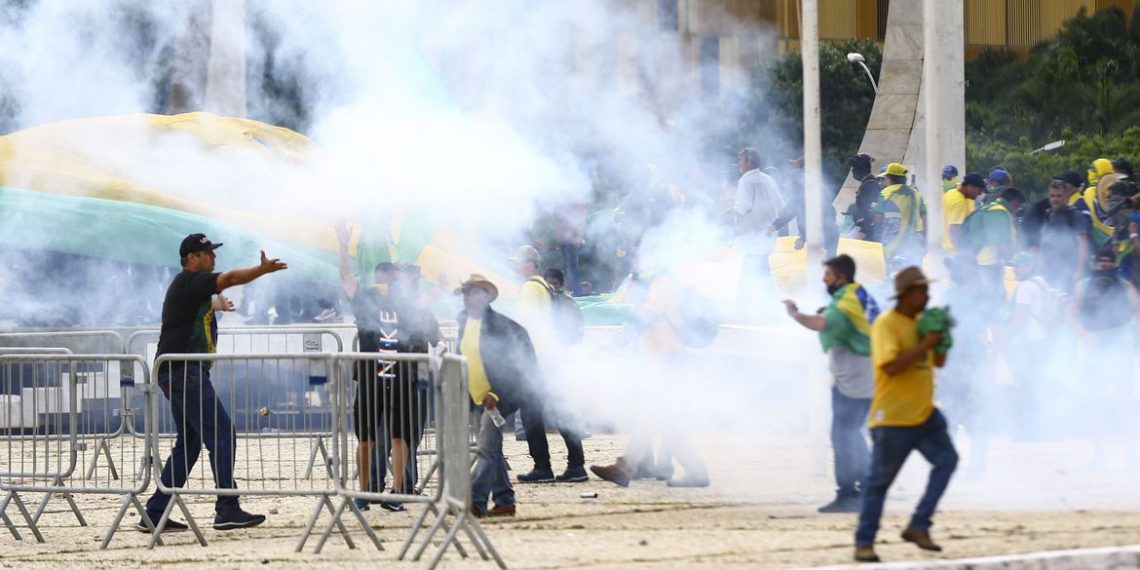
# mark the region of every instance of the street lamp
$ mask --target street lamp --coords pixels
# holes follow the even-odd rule
[[[859,53],[848,53],[847,58],[850,63],[859,65],[866,73],[870,81],[875,92],[877,93],[877,84],[872,74],[866,64],[863,55]]]

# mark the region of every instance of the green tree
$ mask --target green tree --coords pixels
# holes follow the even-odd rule
[[[732,97],[729,102],[733,124],[725,129],[719,137],[724,152],[747,145],[758,146],[767,156],[793,158],[802,155],[803,139],[803,102],[802,59],[799,52],[791,52],[775,60],[752,70],[746,88]],[[861,52],[873,74],[878,78],[882,57],[881,51],[874,41],[862,39],[831,43],[822,43],[820,49],[821,109],[821,132],[824,176],[828,183],[837,187],[846,175],[846,160],[858,151],[874,101],[875,93],[864,71],[848,62],[846,53]]]

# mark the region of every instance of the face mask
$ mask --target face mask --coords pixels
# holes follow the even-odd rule
[[[385,295],[389,294],[389,284],[383,283],[379,284],[374,284],[372,287],[380,292],[380,294]]]
[[[835,293],[843,287],[843,285],[836,282],[837,283],[827,284],[826,287],[828,294],[833,296]]]
[[[1101,278],[1105,278],[1110,279],[1115,278],[1116,273],[1116,269],[1097,269],[1093,271],[1094,277]]]

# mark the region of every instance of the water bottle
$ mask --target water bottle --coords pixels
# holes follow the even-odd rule
[[[497,408],[489,409],[487,413],[491,415],[490,416],[496,428],[501,428],[506,422],[506,420],[501,414]]]

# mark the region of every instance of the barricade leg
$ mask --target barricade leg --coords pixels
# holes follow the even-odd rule
[[[311,449],[307,467],[304,476],[306,479],[312,477],[312,472],[319,452],[320,456],[330,479],[334,477],[332,469],[331,461],[325,445],[323,436],[318,436]]]
[[[105,550],[108,546],[114,535],[120,527],[125,516],[129,508],[133,505],[138,512],[144,525],[147,527],[152,535],[157,536],[156,528],[154,524],[145,513],[145,508],[142,504],[137,495],[132,493],[125,496],[118,512],[106,534],[105,534],[100,546],[100,550]],[[162,546],[163,542],[159,536],[156,543]]]
[[[301,552],[304,546],[315,527],[316,522],[320,515],[322,508],[326,508],[334,519],[330,524],[336,524],[349,549],[356,549],[355,544],[348,532],[346,527],[336,518],[336,512],[328,495],[322,495],[321,499],[309,520],[302,536],[294,552]],[[314,551],[319,554],[319,549]]]
[[[65,491],[61,492],[68,503],[71,511],[75,516],[80,526],[86,527],[87,523],[84,518],[75,501],[73,496],[70,492]],[[45,510],[54,492],[49,491],[45,493],[39,504],[36,512],[33,518],[33,522],[38,522]],[[52,487],[62,487],[63,483],[62,478],[58,477],[52,480]]]
[[[87,471],[84,477],[88,480],[92,479],[101,455],[105,457],[113,480],[119,480],[119,475],[115,466],[110,450],[109,439],[116,437],[121,434],[112,434],[111,436],[99,438],[92,462]]]
[[[146,548],[151,549],[157,544],[159,544],[161,533],[169,519],[175,505],[177,505],[182,513],[187,525],[191,530],[195,536],[199,544],[204,547],[208,544],[186,505],[182,499],[180,494],[174,493],[170,501],[167,505],[158,523]]]
[[[0,502],[0,521],[2,521],[6,527],[16,540],[22,540],[22,537],[18,531],[18,530],[13,522],[6,512],[6,508],[9,502],[10,495],[6,494],[2,502]]]
[[[36,539],[40,544],[45,542],[43,536],[39,530],[35,520],[33,520],[25,504],[16,491],[10,489],[3,500],[0,503],[0,513],[4,512],[10,502],[15,504],[25,522]],[[15,533],[14,527],[10,527],[11,530]]]
[[[348,535],[347,530],[342,521],[342,517],[346,508],[352,510],[360,525],[373,543],[377,550],[382,551],[384,550],[382,543],[369,524],[361,511],[356,506],[350,498],[344,498],[339,506],[333,514],[332,519],[326,527],[314,548],[314,553],[319,554],[325,544],[332,533],[334,524],[348,540]],[[354,546],[349,542],[350,548]]]

